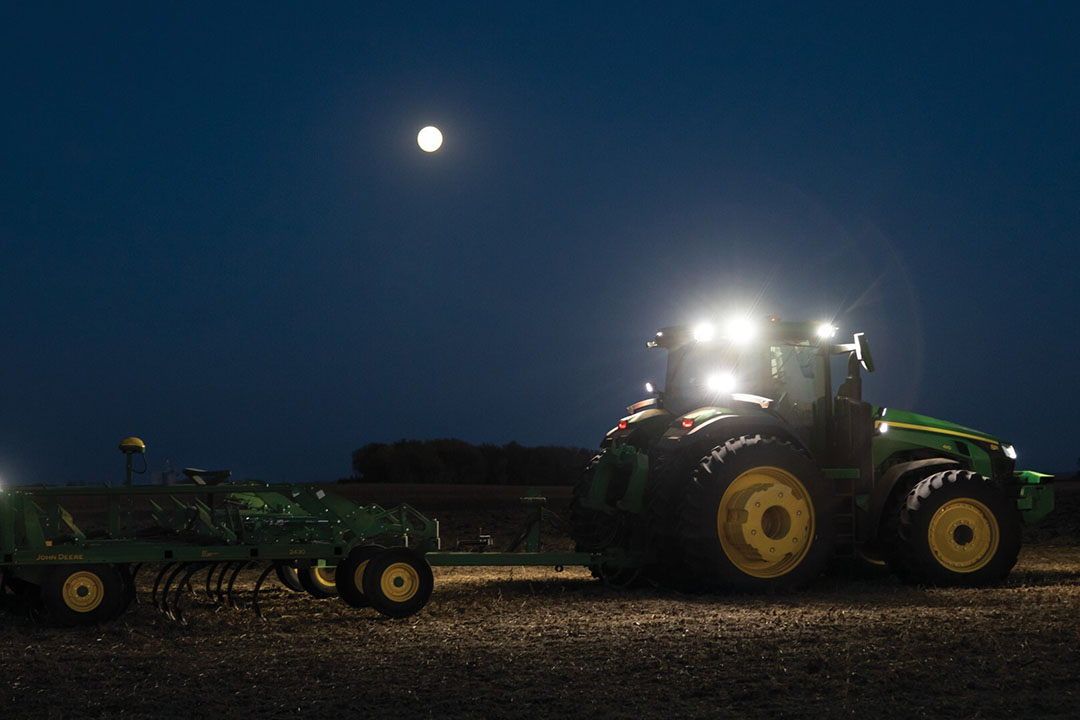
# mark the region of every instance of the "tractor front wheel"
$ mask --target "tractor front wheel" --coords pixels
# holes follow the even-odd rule
[[[831,555],[835,536],[836,495],[833,487],[807,455],[789,443],[774,437],[754,435],[728,441],[703,458],[688,483],[674,535],[682,540],[682,573],[705,587],[750,592],[790,591],[804,585],[822,573]]]
[[[1016,562],[1020,546],[1019,512],[1006,494],[987,479],[971,471],[951,470],[929,476],[917,484],[908,495],[900,516],[902,578],[913,583],[949,586],[983,586],[997,583],[1004,579]]]

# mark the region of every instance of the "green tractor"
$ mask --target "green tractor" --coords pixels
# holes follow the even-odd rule
[[[833,325],[770,320],[761,323],[735,322],[721,333],[711,325],[664,327],[647,346],[668,351],[665,389],[646,384],[650,397],[629,407],[628,412],[609,432],[574,493],[569,519],[577,550],[594,554],[593,573],[614,584],[626,584],[644,576],[671,587],[767,591],[799,588],[839,561],[886,565],[907,582],[940,585],[981,586],[1000,582],[1017,562],[1022,522],[1036,522],[1053,508],[1052,488],[1041,473],[1014,470],[1015,450],[995,436],[940,420],[863,401],[861,371],[874,371],[868,343],[860,332],[848,344],[835,344]],[[840,377],[846,357],[846,376],[833,391],[832,358],[836,356]]]

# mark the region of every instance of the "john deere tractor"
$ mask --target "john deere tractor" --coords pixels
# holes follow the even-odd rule
[[[907,582],[943,585],[979,586],[1000,582],[1014,565],[1019,551],[1021,522],[1034,522],[1053,509],[1052,488],[1039,473],[1014,471],[1015,449],[998,437],[940,420],[863,401],[861,372],[875,369],[866,338],[860,332],[851,343],[836,344],[834,326],[769,319],[760,323],[736,322],[721,332],[711,325],[665,327],[647,345],[668,352],[665,388],[645,387],[650,397],[629,407],[628,412],[608,434],[573,495],[570,527],[579,551],[594,553],[594,573],[617,585],[646,575],[659,582],[682,588],[726,588],[741,591],[790,590],[806,584],[839,560],[886,565]],[[842,380],[834,390],[831,375],[834,357]]]

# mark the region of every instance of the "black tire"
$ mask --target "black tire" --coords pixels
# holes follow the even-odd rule
[[[336,574],[334,566],[326,565],[324,566],[302,566],[297,569],[298,580],[303,589],[310,595],[318,599],[324,599],[338,596],[338,590],[336,586]]]
[[[136,599],[136,588],[134,578],[129,566],[125,564],[118,564],[114,567],[121,579],[122,585],[122,593],[120,601],[109,619],[114,619],[125,613],[130,607]]]
[[[369,561],[383,550],[383,546],[375,545],[367,545],[354,548],[344,560],[338,564],[335,579],[339,595],[348,605],[357,608],[368,607],[370,603],[364,593],[363,584],[363,577]]]
[[[49,572],[41,587],[41,599],[51,619],[64,626],[84,626],[98,624],[113,618],[122,610],[125,594],[124,583],[120,573],[114,565],[57,565]]]
[[[281,562],[275,565],[275,574],[281,584],[288,589],[295,592],[305,592],[304,587],[301,585],[297,568],[292,564],[285,562]]]
[[[908,495],[900,519],[902,578],[911,583],[950,586],[976,587],[997,584],[1006,577],[1016,563],[1021,539],[1019,512],[1007,494],[985,477],[968,470],[951,470],[931,475],[917,484]]]
[[[677,539],[682,549],[680,572],[687,576],[674,580],[684,588],[696,582],[709,589],[728,589],[743,592],[781,592],[801,588],[823,572],[834,551],[837,500],[835,489],[806,454],[781,438],[756,435],[730,440],[703,458],[685,484],[675,527],[667,533]]]
[[[433,575],[429,564],[420,554],[406,548],[394,548],[381,551],[370,560],[363,574],[364,594],[373,608],[384,615],[394,618],[403,618],[418,612],[429,600],[433,590]]]

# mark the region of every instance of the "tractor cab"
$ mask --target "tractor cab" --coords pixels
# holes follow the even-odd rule
[[[658,395],[658,405],[677,418],[704,408],[721,408],[733,414],[765,413],[780,420],[793,430],[803,444],[817,455],[826,452],[835,433],[829,432],[833,413],[829,358],[833,353],[854,351],[854,346],[831,344],[835,328],[827,324],[781,322],[772,317],[769,322],[756,325],[744,322],[732,323],[722,331],[710,325],[667,327],[658,332],[648,347],[668,349],[665,388]],[[851,403],[861,403],[861,390],[857,369],[841,387]],[[868,430],[872,422],[867,414],[864,419]]]

